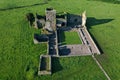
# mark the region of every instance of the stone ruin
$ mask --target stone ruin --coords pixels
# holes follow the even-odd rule
[[[68,13],[67,16],[67,22],[68,26],[72,26],[72,27],[81,25],[82,21],[81,19],[82,19],[80,15],[76,15]]]
[[[34,41],[33,39],[34,43],[35,44],[42,43],[46,42],[44,43],[48,42],[49,39],[47,35],[45,34],[40,34],[42,35],[38,34],[34,34]]]
[[[33,13],[29,13],[25,15],[27,16],[26,17],[27,21],[29,21],[30,26],[33,26],[33,22],[35,21],[35,18]]]
[[[52,74],[51,70],[52,72],[51,63],[51,56],[47,55],[41,55],[40,58],[39,66],[38,71],[38,75],[47,75],[47,74],[51,75]]]
[[[35,18],[34,27],[34,28],[38,29],[43,28],[43,27],[45,24],[45,20],[43,19],[39,19]]]
[[[56,15],[56,25],[58,28],[62,27],[66,27],[67,25],[67,19],[66,12],[64,12],[64,13],[60,15]]]
[[[45,29],[48,29],[46,30],[53,32],[51,31],[56,31],[56,10],[55,10],[52,8],[47,8],[45,12],[46,14],[46,20]]]
[[[27,14],[27,18],[30,23],[30,25],[37,29],[42,28],[43,33],[41,34],[34,34],[34,38],[33,40],[35,44],[47,42],[47,55],[41,55],[40,57],[40,61],[38,71],[38,75],[52,74],[51,65],[51,56],[60,57],[61,57],[60,53],[58,52],[63,52],[61,53],[66,54],[66,52],[68,52],[68,54],[64,56],[66,57],[71,56],[87,55],[91,55],[95,53],[101,54],[100,53],[100,52],[95,44],[86,28],[86,22],[87,18],[86,16],[86,12],[84,11],[80,17],[80,15],[76,15],[64,12],[64,14],[60,15],[56,15],[56,10],[55,10],[52,8],[47,8],[45,11],[46,15],[45,13],[46,16],[44,17],[37,14],[35,18],[33,14],[30,14],[32,13]],[[59,30],[67,30],[67,28],[71,28],[76,30],[79,35],[82,41],[82,43],[80,46],[79,44],[75,45],[64,45],[62,46],[58,45],[58,35]],[[69,51],[66,51],[66,50],[67,48],[71,50]],[[43,34],[44,33],[46,34]]]
[[[86,24],[87,17],[86,16],[86,12],[85,10],[82,14],[82,22],[81,26],[84,27]]]
[[[45,15],[47,16],[41,16],[36,13],[36,15],[35,17],[33,13],[29,13],[26,15],[28,22],[29,20],[30,26],[34,26],[34,28],[39,29],[43,28],[45,30],[49,32],[47,33],[52,33],[56,31],[57,27],[59,28],[62,27],[68,27],[66,26],[72,27],[76,27],[80,28],[85,27],[87,17],[86,19],[86,12],[84,11],[80,17],[80,15],[76,15],[64,12],[64,14],[62,15],[56,15],[56,10],[55,10],[52,8],[46,8],[45,12],[46,14]]]

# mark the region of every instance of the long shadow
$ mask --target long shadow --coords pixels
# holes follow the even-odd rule
[[[49,38],[47,38],[49,37],[44,34],[34,34],[34,39],[38,41],[39,42],[47,42]]]
[[[94,41],[100,52],[102,55],[104,53],[101,47],[93,35],[89,32],[89,33]]]
[[[110,3],[116,4],[120,4],[120,1],[118,0],[87,0],[90,1],[100,1]]]
[[[97,25],[108,23],[114,20],[115,19],[97,19],[93,17],[88,17],[87,20],[87,24],[86,25],[89,32],[91,36],[98,48],[103,55],[103,51],[101,47],[95,38],[90,32],[89,29],[93,28],[92,27],[92,26]]]
[[[46,17],[41,15],[37,13],[36,14],[37,19],[44,19],[45,21]]]
[[[71,49],[69,48],[66,47],[68,46],[62,46],[64,47],[60,47],[59,51],[59,55],[62,56],[69,55],[71,53]]]
[[[62,70],[63,68],[60,63],[59,58],[55,57],[52,57],[52,72],[53,74],[57,72]]]
[[[66,44],[65,41],[65,35],[64,31],[60,30],[57,31],[58,36],[58,40],[59,46],[61,45],[65,45]]]
[[[52,55],[56,55],[56,51],[55,46],[56,45],[55,38],[55,36],[56,38],[55,33],[51,34],[49,36],[49,54]]]
[[[87,20],[87,24],[86,25],[88,29],[92,28],[92,26],[96,25],[105,24],[103,23],[108,23],[114,20],[115,19],[97,19],[93,17],[88,17]]]
[[[57,13],[56,18],[62,18],[65,19],[65,14],[63,14],[63,12]],[[60,13],[61,13],[61,14]],[[59,15],[60,14],[60,15]]]
[[[68,22],[67,26],[69,26],[73,27],[77,25],[80,25],[82,23],[82,19],[80,15],[73,14],[69,13],[65,14],[67,15],[67,24]]]
[[[0,9],[0,11],[5,11],[10,10],[23,8],[36,6],[48,4],[44,2],[45,3],[38,3],[30,5],[20,6],[13,7],[2,9]]]

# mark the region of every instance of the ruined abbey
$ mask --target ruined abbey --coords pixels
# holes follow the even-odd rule
[[[34,35],[34,39],[33,40],[35,44],[38,44],[43,43],[43,42],[48,44],[48,46],[46,55],[40,55],[40,61],[39,65],[38,74],[39,75],[51,74],[52,73],[51,66],[52,62],[51,61],[52,57],[64,57],[79,56],[92,55],[96,54],[100,54],[100,52],[93,40],[88,31],[87,30],[86,24],[87,16],[86,18],[86,14],[85,10],[81,15],[78,15],[72,14],[65,12],[64,11],[62,15],[56,15],[56,10],[55,10],[52,8],[47,8],[45,11],[45,16],[43,17],[39,16],[35,18],[34,27],[37,28],[42,28],[43,33],[39,35],[37,34]],[[58,40],[59,40],[58,34],[59,36],[61,33],[61,31],[73,31],[77,32],[79,37],[82,42],[82,44],[65,45],[61,45]],[[73,39],[74,41],[74,38]]]

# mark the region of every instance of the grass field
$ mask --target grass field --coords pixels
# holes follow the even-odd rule
[[[82,41],[81,41],[77,32],[69,32],[65,31],[64,33],[63,31],[59,33],[59,42],[64,45],[67,44],[67,45],[70,44],[68,45],[73,44],[82,44]]]
[[[36,45],[33,44],[33,34],[36,33],[40,33],[40,30],[36,30],[29,27],[28,23],[25,19],[26,12],[27,13],[32,12],[35,14],[36,12],[42,15],[44,15],[45,8],[47,7],[51,7],[55,8],[58,12],[63,12],[65,11],[74,14],[79,14],[85,10],[86,10],[88,18],[87,25],[89,31],[94,38],[102,49],[103,53],[102,55],[98,55],[96,56],[99,61],[112,80],[120,80],[120,63],[119,65],[120,59],[120,39],[119,35],[120,31],[119,25],[120,27],[120,6],[119,4],[115,4],[104,2],[88,0],[75,0],[77,1],[71,0],[50,0],[47,4],[41,5],[33,5],[36,4],[42,2],[38,0],[7,0],[0,0],[0,9],[8,8],[13,8],[17,6],[27,6],[29,7],[25,7],[19,8],[2,11],[0,10],[0,80],[53,80],[62,80],[60,79],[67,80],[106,80],[106,78],[90,56],[88,57],[81,57],[65,58],[55,59],[56,62],[54,62],[53,67],[53,75],[51,76],[46,76],[38,77],[37,75],[37,71],[39,63],[39,55],[43,53],[46,53],[46,49],[47,45],[46,44]],[[28,6],[29,4],[34,6]]]
[[[87,80],[85,79],[90,80],[102,80],[100,79],[104,80],[108,80],[106,78],[100,70],[96,64],[93,60],[91,56],[86,56],[88,57],[77,57],[61,58],[53,58],[52,60],[53,66],[52,64],[52,69],[53,73],[52,76],[39,76],[41,77],[35,79],[46,80],[52,80],[50,79],[55,80]]]
[[[35,1],[31,0],[13,0],[15,1],[11,0],[6,1],[8,0],[1,0],[0,3],[0,9],[11,8],[23,6],[27,6],[25,7],[32,5],[30,6],[37,4],[43,3],[45,1],[43,0],[33,0]]]
[[[120,4],[120,0],[94,0],[95,1],[101,1],[110,3],[119,4]],[[90,0],[92,1],[94,1],[92,0]]]

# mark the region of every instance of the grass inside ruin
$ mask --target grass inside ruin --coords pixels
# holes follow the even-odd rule
[[[41,71],[50,71],[50,65],[49,67],[50,63],[49,59],[50,61],[49,57],[42,57],[41,62]]]
[[[61,45],[65,45],[78,44],[82,44],[82,43],[79,36],[77,32],[67,31],[63,32],[65,31],[61,31],[59,34],[59,43],[63,44]]]

